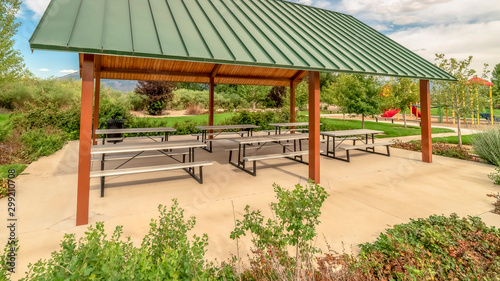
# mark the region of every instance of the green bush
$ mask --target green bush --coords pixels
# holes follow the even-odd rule
[[[496,128],[491,129],[479,134],[477,134],[473,141],[473,146],[475,153],[479,155],[482,159],[491,164],[496,165],[500,162],[500,126],[494,127]]]
[[[243,274],[254,277],[247,279],[254,280],[296,280],[305,272],[314,272],[314,267],[312,266],[313,254],[321,252],[311,244],[317,234],[316,227],[320,222],[318,218],[321,214],[321,208],[328,195],[324,188],[310,181],[305,187],[298,184],[291,191],[276,184],[273,185],[278,202],[270,204],[273,212],[273,218],[265,219],[260,210],[250,212],[250,206],[246,206],[243,220],[236,220],[236,226],[230,237],[237,240],[248,232],[252,233],[252,240],[255,256],[251,263],[252,267]],[[288,247],[296,248],[293,255],[288,253]]]
[[[256,112],[243,111],[224,121],[224,124],[253,124],[261,127],[260,130],[274,129],[274,127],[270,126],[269,127],[269,123],[273,123],[288,122],[288,113],[283,112],[279,111],[275,112],[274,111]]]
[[[203,259],[208,241],[206,234],[199,237],[195,235],[190,239],[187,233],[196,225],[194,217],[187,220],[184,219],[184,210],[178,206],[177,200],[173,200],[173,205],[169,208],[159,206],[160,215],[158,220],[151,220],[150,229],[140,247],[135,247],[130,239],[122,240],[122,226],[117,227],[110,239],[106,236],[103,222],[97,223],[95,227],[89,227],[86,235],[77,242],[74,234],[66,234],[61,244],[61,250],[52,253],[51,258],[47,260],[41,260],[34,264],[30,264],[28,273],[22,280],[225,280],[226,275],[234,275],[231,267],[224,267],[224,271],[215,268],[210,264],[206,264]]]
[[[0,127],[0,142],[2,142],[6,140],[10,135],[12,130],[10,124],[1,124]]]
[[[498,167],[496,168],[496,172],[491,173],[487,176],[497,185],[500,185],[500,161],[497,165]]]
[[[53,104],[40,105],[28,103],[22,113],[17,115],[12,118],[13,127],[22,130],[34,130],[49,127],[56,128],[66,133],[69,140],[74,140],[79,138],[80,116],[80,106],[76,103],[63,107],[59,107]]]
[[[459,218],[455,213],[448,217],[434,215],[426,219],[411,220],[410,223],[397,225],[380,235],[376,242],[359,245],[361,249],[358,260],[350,266],[352,271],[357,270],[363,272],[366,279],[399,280],[496,280],[500,274],[500,230],[486,226],[479,217]]]
[[[55,130],[47,129],[37,129],[33,130],[27,131],[20,136],[20,140],[22,143],[22,147],[20,152],[20,157],[30,162],[35,161],[39,158],[43,156],[47,156],[54,153],[62,148],[66,141],[66,135],[62,133]]]

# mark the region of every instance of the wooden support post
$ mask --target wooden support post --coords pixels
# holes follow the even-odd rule
[[[95,74],[96,78],[95,81],[94,102],[94,111],[93,124],[92,137],[93,141],[93,145],[97,145],[97,136],[94,132],[98,129],[99,123],[99,114],[100,94],[100,72],[96,72]]]
[[[289,121],[293,123],[294,121],[295,123],[295,114],[296,114],[295,110],[296,104],[295,93],[296,87],[296,83],[292,80],[290,83],[290,119]]]
[[[309,178],[316,183],[320,184],[320,95],[319,72],[315,71],[313,72],[309,72]]]
[[[431,130],[430,97],[430,91],[429,80],[420,80],[420,93],[421,115],[421,131],[422,153],[422,161],[428,163],[432,163],[432,134]]]
[[[83,54],[82,73],[81,113],[80,122],[79,160],[78,173],[77,207],[76,216],[76,225],[84,225],[88,224],[89,208],[90,169],[91,165],[90,156],[91,149],[92,117],[94,70],[94,55]]]
[[[209,89],[209,124],[211,127],[214,123],[214,78],[212,77],[210,78]]]

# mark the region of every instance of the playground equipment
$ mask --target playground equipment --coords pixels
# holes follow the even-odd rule
[[[400,112],[400,109],[389,109],[391,110],[387,110],[380,116],[383,117],[392,117]],[[417,107],[412,105],[411,108],[408,106],[411,110],[411,114],[417,117],[417,118],[421,118],[421,113],[418,109]]]

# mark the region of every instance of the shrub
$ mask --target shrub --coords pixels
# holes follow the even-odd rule
[[[25,109],[17,115],[12,117],[13,127],[18,128],[23,132],[23,130],[34,130],[49,127],[56,128],[66,133],[68,138],[72,140],[79,138],[80,116],[80,106],[75,103],[64,107],[58,107],[53,104],[39,105],[31,103],[25,104]]]
[[[497,185],[500,185],[500,166],[500,162],[497,164],[499,167],[496,168],[496,172],[491,173],[487,176]]]
[[[66,141],[66,137],[65,134],[52,129],[34,129],[36,130],[27,131],[23,133],[20,137],[20,141],[22,142],[22,146],[20,152],[20,156],[24,159],[29,162],[36,161],[39,157],[51,155],[62,148]]]
[[[500,193],[496,193],[498,194],[487,194],[488,197],[491,197],[496,199],[496,202],[492,205],[494,205],[494,208],[493,213],[500,215]]]
[[[204,113],[204,112],[203,108],[199,105],[195,104],[190,104],[186,109],[186,114],[189,115],[200,115]]]
[[[149,114],[154,115],[161,115],[162,110],[165,108],[168,101],[172,101],[173,97],[172,91],[175,90],[177,84],[172,82],[158,81],[139,81],[135,91],[138,94],[146,96],[148,99],[146,104],[146,108]]]
[[[433,154],[443,156],[461,159],[468,160],[472,160],[472,157],[465,148],[447,144],[437,142],[432,144],[432,149]],[[419,141],[406,142],[396,141],[392,146],[392,147],[409,150],[416,151],[421,151],[422,149],[421,142]]]
[[[434,215],[426,219],[411,220],[410,223],[397,225],[380,235],[376,242],[363,244],[357,261],[352,264],[350,270],[362,272],[366,279],[399,280],[494,280],[500,275],[500,230],[486,226],[479,217],[459,218],[455,213],[448,217]]]
[[[173,200],[173,204],[169,209],[160,205],[158,209],[160,213],[159,220],[151,220],[149,233],[144,237],[141,247],[135,247],[129,238],[125,240],[121,238],[123,227],[117,226],[110,240],[105,233],[103,222],[97,223],[95,227],[90,226],[85,236],[77,242],[74,234],[66,234],[60,245],[61,249],[51,254],[51,258],[47,260],[41,260],[34,264],[30,264],[27,274],[22,280],[216,280],[208,274],[216,275],[218,270],[210,268],[211,264],[206,265],[203,259],[208,241],[206,234],[200,237],[194,235],[190,240],[187,233],[196,225],[194,217],[187,220],[184,219],[184,210],[178,206],[177,200]]]
[[[496,165],[500,162],[500,126],[494,127],[496,128],[491,129],[479,134],[477,134],[473,141],[473,146],[475,153],[479,155],[482,159],[491,164]]]
[[[246,206],[243,220],[236,220],[236,227],[231,233],[231,239],[238,239],[249,231],[252,235],[252,242],[256,248],[254,252],[255,256],[251,263],[252,267],[250,271],[252,276],[258,280],[270,280],[283,278],[289,280],[297,280],[303,270],[309,275],[315,269],[310,265],[314,254],[320,251],[311,244],[316,235],[316,226],[320,223],[318,219],[321,213],[321,207],[328,195],[324,189],[316,184],[309,182],[307,186],[296,185],[293,190],[285,189],[276,184],[273,185],[278,202],[270,204],[275,218],[266,220],[260,211],[249,211],[250,206]],[[288,247],[295,247],[295,254],[293,259],[288,253]]]
[[[224,124],[253,124],[261,127],[260,130],[274,129],[274,127],[270,126],[269,127],[269,123],[274,123],[287,122],[288,118],[288,113],[270,111],[260,112],[255,112],[243,111],[239,113],[224,121]]]

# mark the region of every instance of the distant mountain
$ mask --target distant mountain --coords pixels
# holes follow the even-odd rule
[[[132,91],[136,88],[137,81],[133,80],[121,80],[105,79],[101,79],[101,85],[105,87],[110,87],[115,90],[126,92]],[[69,74],[65,75],[58,78],[60,80],[71,79],[80,80],[79,72]]]

